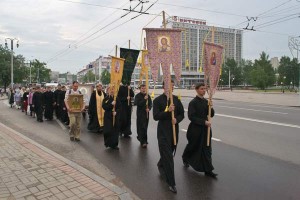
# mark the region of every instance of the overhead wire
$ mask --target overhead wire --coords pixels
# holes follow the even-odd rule
[[[272,8],[265,11],[259,14],[254,17],[250,17],[246,16],[247,20],[244,21],[236,25],[235,26],[237,27],[241,25],[246,24],[248,23],[247,27],[245,28],[247,29],[249,25],[249,21],[250,22],[253,20],[251,19],[255,19],[254,22],[254,26],[256,23],[257,19],[260,19],[264,17],[262,16],[270,12],[271,11],[275,10],[285,5],[291,1],[292,0],[287,0],[289,1],[286,1],[280,4],[273,7]]]
[[[76,39],[76,41],[68,45],[67,46],[66,48],[58,52],[48,59],[47,62],[52,61],[50,60],[54,59],[59,56],[70,50],[70,49],[74,47],[75,48],[76,48],[76,44],[77,44],[82,41],[78,39],[83,38],[81,37],[85,36],[85,35],[90,32],[105,21],[108,18],[115,13],[117,12],[115,11],[109,15],[108,16],[104,18],[94,26],[85,33]],[[120,7],[118,8],[121,8],[127,4],[129,3],[126,3],[124,4]],[[61,1],[65,2],[65,0],[59,0],[57,1]],[[69,2],[73,2],[71,1],[66,1]]]
[[[262,16],[267,13],[280,7],[292,1],[293,0],[290,0],[286,1],[268,10],[263,12],[256,16],[258,17]]]
[[[111,29],[110,29],[102,34],[95,37],[81,44],[77,43],[76,48],[72,49],[69,50],[71,51],[65,52],[64,52],[57,56],[61,56],[64,55],[64,56],[70,53],[76,49],[96,39],[103,36],[113,30],[114,30],[119,27],[122,26],[132,20],[136,18],[141,15],[139,15],[134,17],[133,17],[126,21],[118,25]],[[117,21],[118,20],[113,20],[115,21],[112,23],[110,23],[104,27],[100,29],[102,30],[107,27],[108,27],[108,25],[111,25]],[[90,36],[85,38],[85,39],[80,41],[80,43],[86,40],[96,34],[93,34],[91,35]],[[52,61],[56,59],[56,57],[48,61],[48,63],[54,62]],[[150,9],[155,3],[155,1],[151,6],[146,9],[146,11]],[[117,19],[119,20],[120,19],[123,17],[121,16],[121,17]],[[99,32],[98,30],[97,34]]]
[[[274,22],[279,21],[283,19],[289,18],[293,16],[298,15],[299,17],[299,13],[295,13],[297,14],[293,14],[283,17],[277,19],[262,23],[257,25],[256,28],[260,28],[259,27],[272,23],[271,24]]]

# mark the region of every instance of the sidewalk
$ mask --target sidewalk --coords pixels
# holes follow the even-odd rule
[[[122,199],[126,200],[132,199],[130,195],[126,191],[85,169],[73,162],[40,145],[23,135],[0,123],[0,199],[19,200],[47,199],[51,200],[60,199],[66,200],[67,199],[80,199],[109,200]]]

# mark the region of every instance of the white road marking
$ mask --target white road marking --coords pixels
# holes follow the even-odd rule
[[[60,120],[56,119],[55,118],[56,121],[63,130],[64,130],[68,129],[62,124]]]
[[[215,107],[220,107],[229,108],[243,110],[251,111],[262,112],[270,113],[281,114],[287,115],[288,113],[279,112],[273,111],[259,110],[255,109],[241,108],[237,107],[225,106],[219,106],[221,105]]]
[[[215,141],[221,142],[221,140],[216,138],[211,137],[213,138],[211,139]],[[181,131],[186,132],[188,131],[185,129],[181,129]]]
[[[261,105],[249,102],[243,102],[239,101],[235,103],[230,102],[222,101],[214,101],[217,103],[215,103],[216,105],[220,104],[235,105],[236,105],[236,103],[242,103],[246,105],[247,106],[254,107],[269,108],[281,109],[286,110],[299,110],[299,109],[286,106],[278,105],[265,105],[263,104]]]
[[[271,121],[261,120],[250,118],[241,117],[229,115],[221,114],[216,114],[216,116],[230,118],[242,120],[256,122],[260,123],[269,124],[281,126],[287,127],[296,128],[300,129],[300,126],[296,125],[283,123],[275,122]]]

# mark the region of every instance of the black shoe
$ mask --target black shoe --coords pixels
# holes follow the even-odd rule
[[[189,168],[190,165],[185,161],[183,161],[183,163],[184,167]]]
[[[74,141],[74,137],[70,137],[70,141]]]
[[[178,193],[177,192],[176,186],[169,186],[169,190],[174,193]]]
[[[119,150],[119,147],[117,146],[115,147],[111,147],[111,149],[118,150]]]
[[[80,138],[75,138],[75,141],[79,142],[80,140]]]
[[[214,174],[211,170],[211,172],[205,172],[205,176],[209,176],[210,177],[215,178],[219,175],[215,173]]]

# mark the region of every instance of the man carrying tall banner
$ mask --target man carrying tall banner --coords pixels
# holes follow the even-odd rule
[[[121,116],[120,127],[120,134],[124,136],[124,137],[128,137],[132,134],[131,129],[131,121],[132,107],[132,103],[131,101],[133,97],[134,99],[134,92],[130,85],[132,74],[137,61],[138,56],[140,51],[139,50],[120,48],[120,57],[124,59],[125,59],[125,61],[123,69],[122,84],[119,89],[118,96],[118,97],[121,102]]]
[[[120,111],[121,107],[119,99],[117,97],[118,92],[122,77],[124,64],[124,59],[115,57],[112,57],[111,76],[111,80],[110,85],[107,92],[108,94],[104,99],[102,103],[102,107],[105,111],[104,116],[104,129],[103,127],[104,140],[105,146],[114,149],[118,150],[119,135],[120,123]]]
[[[164,88],[164,93],[157,97],[153,102],[153,117],[155,121],[158,121],[157,133],[158,143],[160,155],[160,159],[157,165],[161,177],[166,181],[169,186],[169,190],[174,193],[177,193],[174,170],[174,162],[173,155],[175,155],[176,147],[178,140],[179,124],[184,118],[184,109],[182,103],[176,96],[172,94],[174,86],[174,82],[171,80],[170,65],[172,65],[177,81],[180,81],[181,69],[181,29],[150,29],[146,29],[148,51],[153,80],[156,81],[160,64],[163,70]]]
[[[214,116],[215,112],[212,106],[212,97],[217,87],[220,75],[222,62],[223,47],[214,43],[204,42],[204,62],[205,84],[197,84],[195,88],[197,95],[189,104],[188,111],[188,115],[190,122],[187,133],[187,137],[188,143],[186,147],[182,156],[183,162],[186,167],[192,166],[196,171],[205,173],[205,175],[213,178],[217,178],[217,174],[213,172],[214,168],[212,164],[212,157],[211,139],[212,135],[211,128],[211,123],[210,118]],[[209,100],[207,100],[203,97],[208,90]]]

